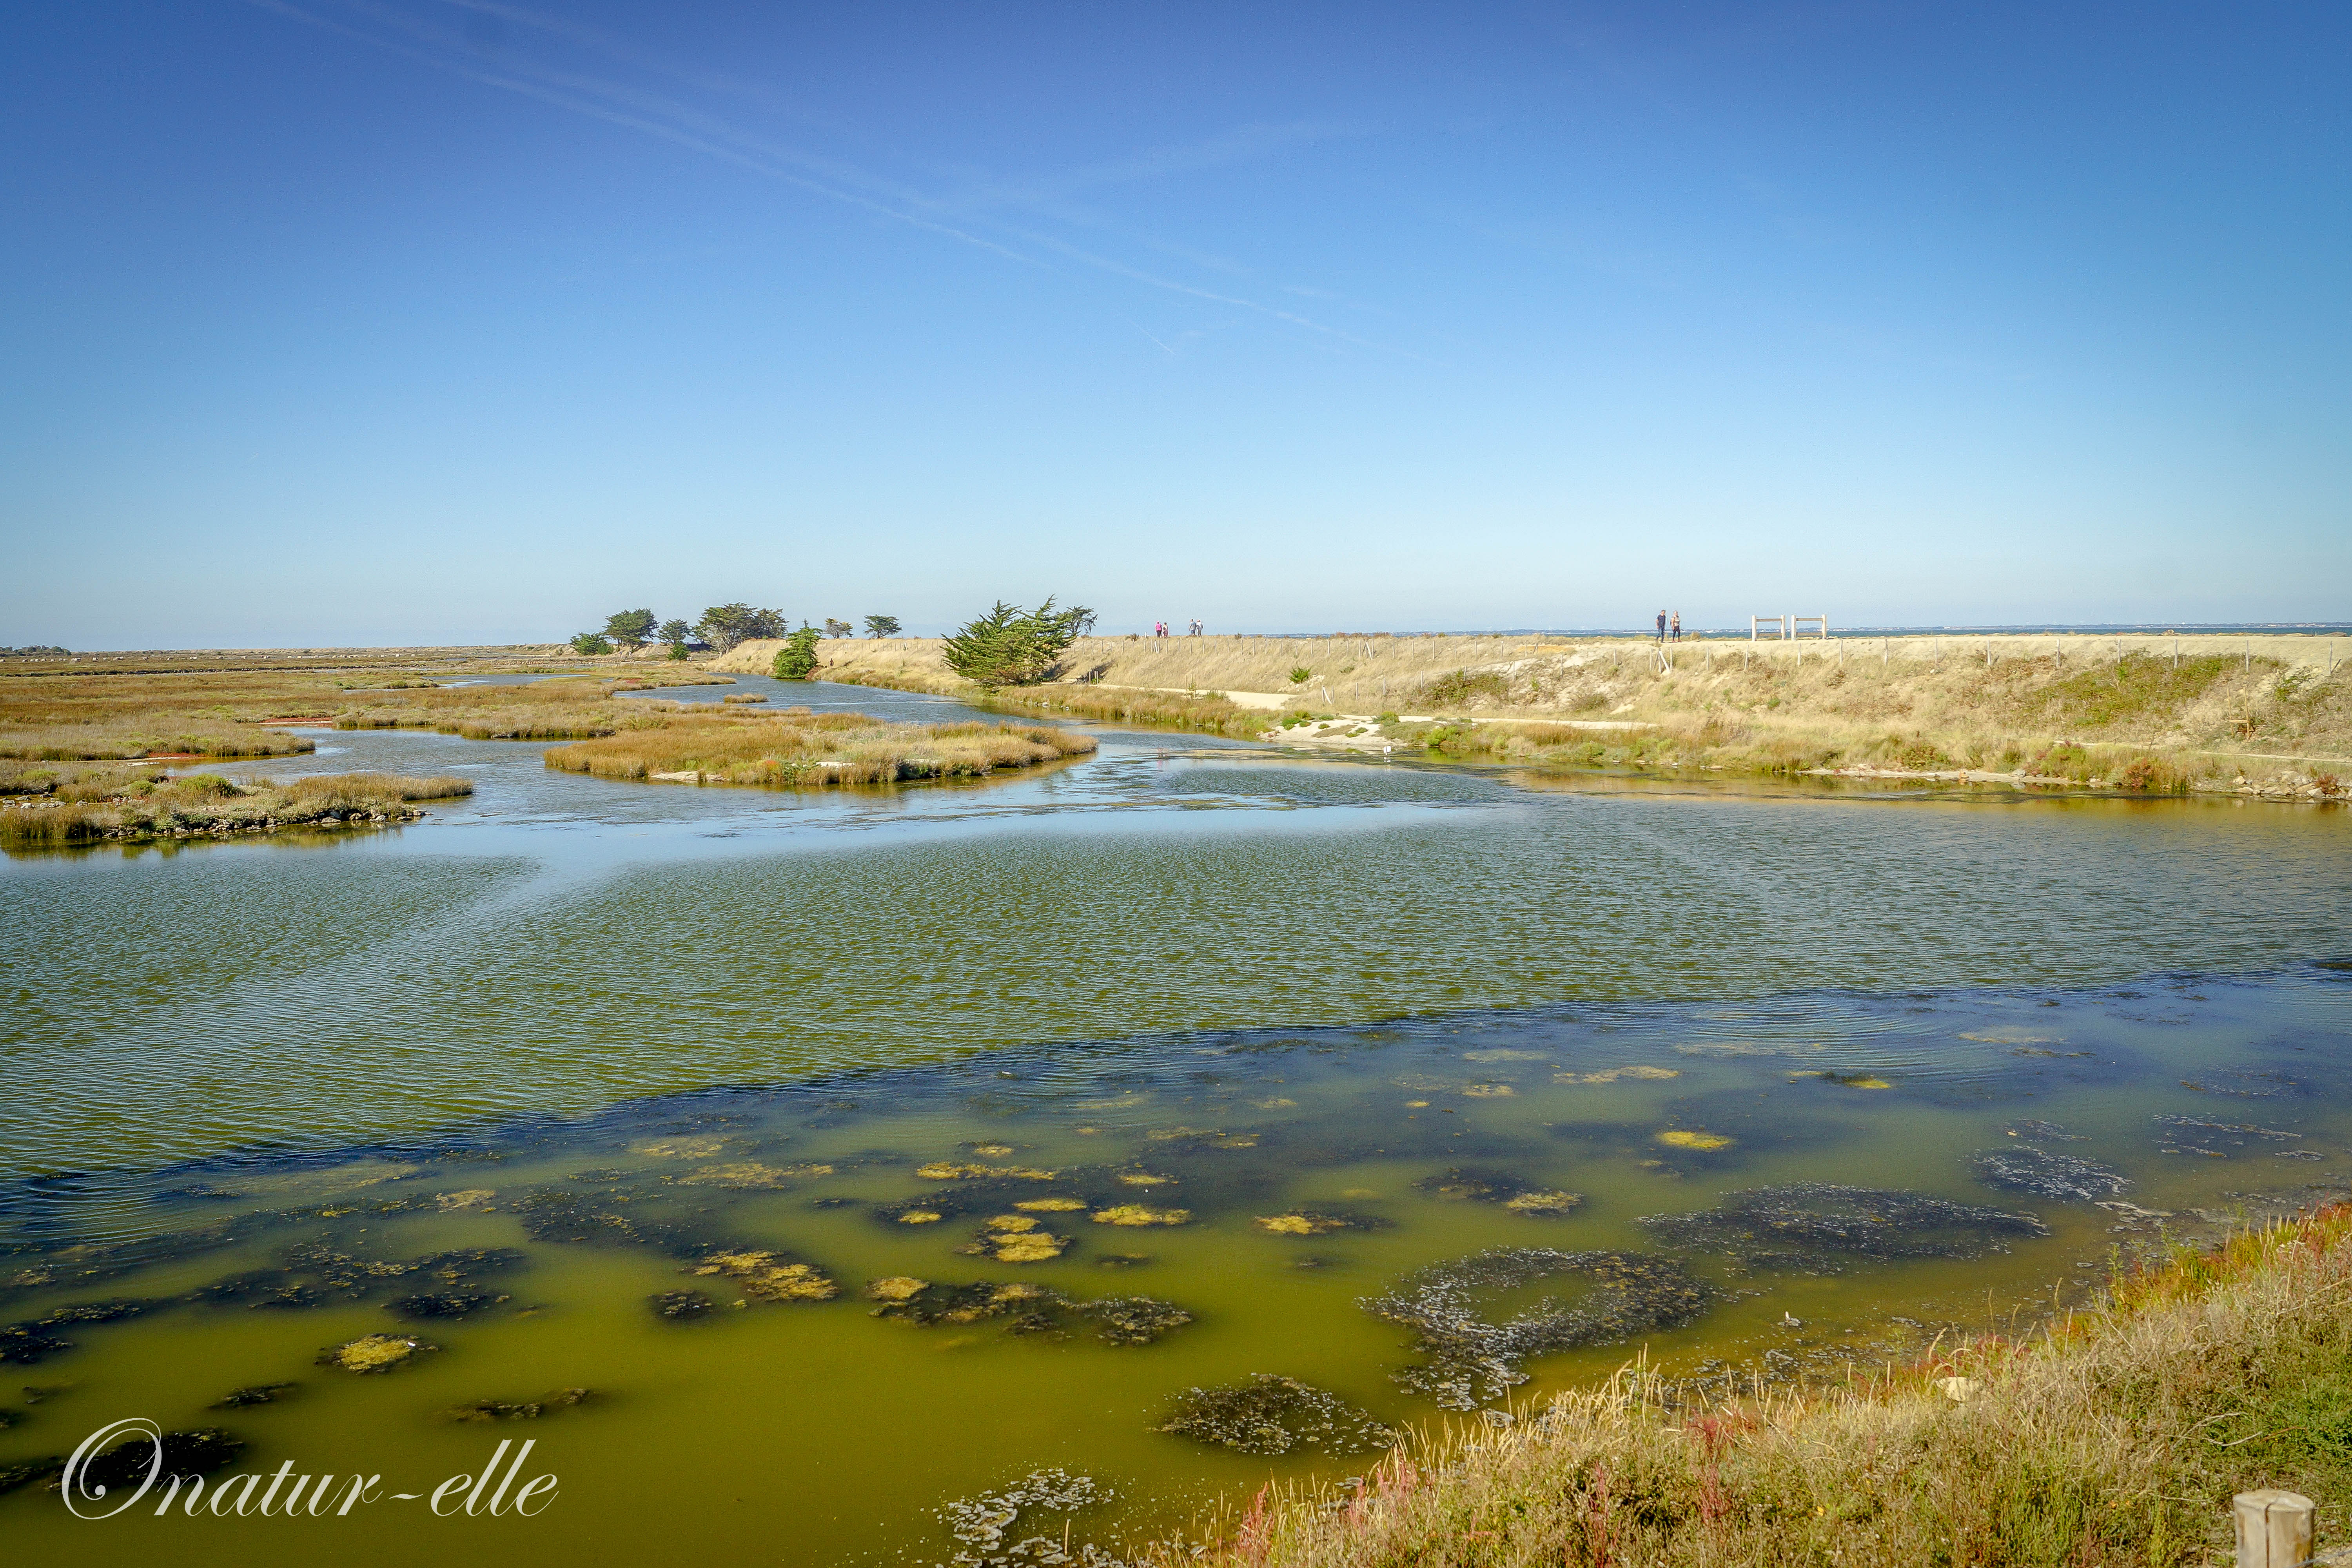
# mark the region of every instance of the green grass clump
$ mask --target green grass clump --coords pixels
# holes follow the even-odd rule
[[[1418,705],[1435,710],[1462,708],[1482,699],[1498,702],[1508,699],[1511,688],[1507,678],[1498,672],[1456,669],[1424,685],[1419,694]]]
[[[2021,719],[2075,730],[2107,730],[2136,724],[2154,716],[2179,710],[2198,701],[2240,665],[2240,661],[2217,654],[2174,660],[2136,652],[2107,666],[2051,682],[2021,706]]]

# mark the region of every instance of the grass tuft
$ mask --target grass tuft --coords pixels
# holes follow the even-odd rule
[[[2273,1485],[2323,1500],[2322,1532],[2340,1527],[2352,1465],[2352,1210],[2340,1209],[2241,1234],[2212,1253],[2179,1249],[2167,1264],[2116,1279],[2104,1306],[2067,1316],[2029,1340],[1984,1339],[1845,1387],[1778,1393],[1702,1409],[1637,1364],[1601,1387],[1561,1397],[1507,1428],[1432,1435],[1393,1453],[1351,1492],[1297,1486],[1215,1520],[1205,1554],[1165,1548],[1160,1568],[1203,1562],[1264,1568],[1391,1568],[1436,1563],[1489,1568],[1867,1564],[2179,1568],[2226,1551],[2228,1500],[2236,1491]]]

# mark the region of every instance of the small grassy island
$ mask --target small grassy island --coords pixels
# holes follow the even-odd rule
[[[473,784],[458,776],[417,777],[373,773],[315,775],[278,783],[235,781],[215,773],[136,775],[129,767],[52,764],[0,764],[0,848],[48,848],[102,841],[128,842],[264,832],[288,827],[358,828],[415,819],[422,815],[412,802],[468,795]]]
[[[733,710],[698,713],[674,708],[656,725],[549,750],[545,761],[550,767],[614,779],[818,788],[929,778],[967,778],[1087,754],[1097,749],[1094,738],[1067,730],[970,721],[924,725],[891,722],[856,713],[814,714],[804,707],[761,714]]]
[[[427,729],[472,740],[572,741],[546,753],[550,767],[612,779],[822,788],[982,776],[1092,753],[1094,739],[1062,728],[984,721],[910,725],[853,713],[815,715],[805,708],[769,709],[762,695],[734,692],[719,705],[635,695],[671,687],[733,685],[735,678],[667,663],[621,664],[587,675],[537,650],[492,648],[133,654],[18,660],[0,666],[0,849],[36,850],[93,843],[224,837],[297,826],[351,830],[417,819],[415,802],[472,794],[468,780],[365,773],[268,782],[172,768],[309,753],[316,745],[297,728]]]

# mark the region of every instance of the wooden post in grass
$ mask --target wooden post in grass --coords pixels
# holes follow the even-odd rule
[[[2238,1494],[2232,1500],[2237,1547],[2237,1568],[2298,1568],[2312,1557],[2315,1506],[2311,1499],[2293,1492],[2267,1489]]]

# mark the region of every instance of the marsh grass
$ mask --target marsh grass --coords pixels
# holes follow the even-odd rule
[[[656,700],[616,701],[619,692],[653,689],[654,682],[634,678],[599,679],[551,679],[526,686],[425,689],[394,694],[369,693],[377,700],[339,711],[332,721],[337,730],[422,728],[478,740],[555,740],[601,737],[662,725],[678,705]],[[721,678],[709,678],[686,683],[703,684]]]
[[[1001,691],[992,699],[997,705],[1028,707],[1103,722],[1136,722],[1241,737],[1260,735],[1279,721],[1276,713],[1244,708],[1217,692],[1182,693],[1112,689],[1083,686],[1054,685]]]
[[[775,713],[671,711],[659,725],[549,750],[544,758],[549,767],[608,778],[808,788],[884,784],[924,778],[976,777],[1001,769],[1034,765],[1094,752],[1093,739],[1066,730],[965,722],[922,725],[887,722],[861,714],[786,710]]]
[[[2104,1306],[2067,1316],[2028,1338],[1966,1342],[1910,1368],[1858,1369],[1851,1384],[1696,1407],[1636,1363],[1601,1387],[1563,1396],[1505,1429],[1430,1434],[1387,1458],[1357,1489],[1271,1488],[1208,1524],[1210,1563],[1266,1568],[1383,1568],[1440,1564],[1499,1568],[1921,1564],[1926,1568],[2177,1568],[2226,1551],[2228,1500],[2234,1491],[2273,1485],[2322,1499],[2321,1545],[2344,1528],[2352,1447],[2352,1211],[2339,1209],[2240,1234],[2211,1254],[2179,1248],[2164,1265],[2115,1279]],[[1170,1547],[1161,1568],[1203,1559]],[[1962,1402],[1943,1391],[1949,1378],[1970,1380]]]
[[[53,848],[105,840],[140,840],[168,836],[220,835],[325,824],[340,826],[404,820],[419,815],[409,803],[470,795],[471,781],[452,775],[424,777],[368,773],[313,776],[282,782],[242,783],[215,774],[136,776],[121,769],[110,780],[94,769],[79,769],[71,784],[46,792],[23,788],[0,798],[0,848],[17,850]]]
[[[489,739],[520,731],[551,737],[608,732],[632,721],[614,693],[653,686],[653,665],[525,686],[443,686],[445,679],[512,670],[516,660],[502,650],[357,650],[321,656],[289,652],[194,656],[158,655],[0,665],[0,757],[40,761],[128,760],[144,756],[254,757],[307,753],[313,742],[279,725],[297,721],[329,724],[349,717],[347,727],[434,727]],[[664,678],[659,684],[732,683],[730,677],[693,672]]]

